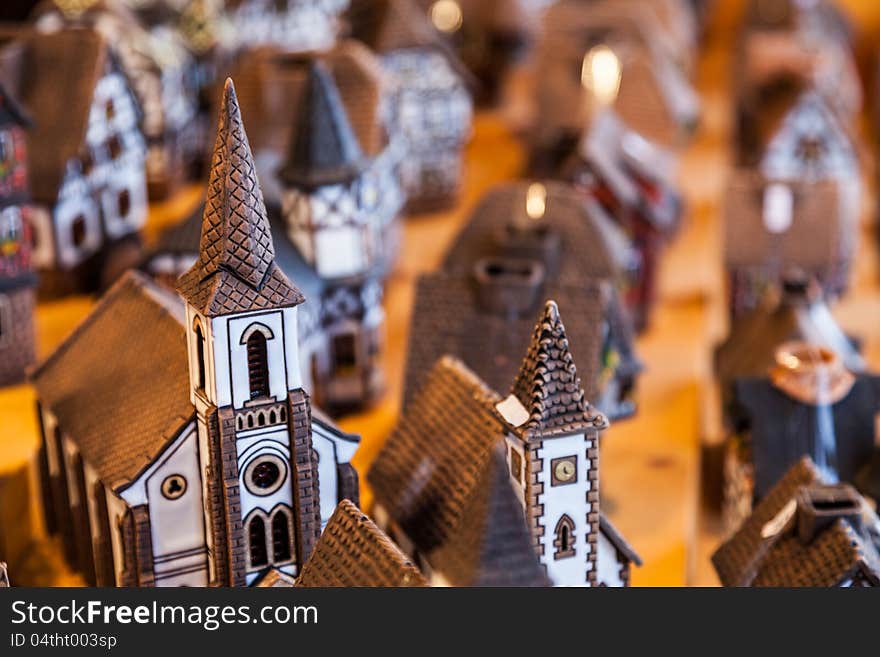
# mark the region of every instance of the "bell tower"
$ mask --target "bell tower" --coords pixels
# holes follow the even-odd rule
[[[321,532],[317,468],[312,448],[309,398],[302,388],[298,357],[297,308],[305,298],[277,265],[266,210],[232,81],[226,81],[206,198],[198,262],[180,278],[177,289],[185,301],[191,396],[197,414],[211,581],[215,585],[248,585],[270,566],[296,576]]]

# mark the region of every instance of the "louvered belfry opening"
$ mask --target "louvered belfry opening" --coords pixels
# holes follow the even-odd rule
[[[289,561],[291,557],[291,547],[289,521],[287,511],[283,509],[279,509],[272,519],[272,531],[273,561],[277,564]]]
[[[247,338],[247,354],[249,373],[250,395],[251,399],[269,396],[269,382],[266,337],[261,331],[255,331]]]

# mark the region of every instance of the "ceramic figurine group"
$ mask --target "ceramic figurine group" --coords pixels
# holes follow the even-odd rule
[[[187,0],[41,2],[29,23],[0,31],[0,385],[28,378],[36,390],[41,443],[39,467],[46,528],[87,584],[103,586],[626,586],[640,558],[603,513],[599,487],[599,445],[611,423],[633,416],[640,371],[634,334],[649,327],[662,251],[679,230],[685,211],[675,180],[678,153],[698,126],[700,104],[691,82],[707,3],[683,0],[473,0]],[[857,240],[861,188],[852,127],[862,104],[847,27],[828,3],[754,0],[737,41],[735,170],[727,189],[724,242],[732,330],[714,359],[726,432],[716,481],[732,536],[712,559],[725,586],[880,585],[880,525],[870,506],[880,495],[880,452],[875,447],[880,378],[869,373],[856,342],[835,323],[827,305],[845,291]],[[352,462],[360,441],[328,417],[369,406],[385,392],[380,358],[385,334],[384,289],[398,254],[401,216],[449,208],[461,193],[474,101],[496,99],[514,60],[531,49],[534,74],[524,179],[495,186],[474,206],[437,270],[417,278],[400,418],[371,463],[358,470]],[[36,368],[32,318],[39,275],[42,295],[107,290],[85,320]],[[150,201],[166,197],[207,163],[207,183],[197,209],[166,229],[144,256],[140,236]],[[360,509],[360,485],[372,490],[372,507]]]
[[[877,500],[877,415],[880,410],[880,378],[868,371],[857,340],[842,332],[827,306],[845,292],[859,233],[861,201],[859,160],[852,135],[862,100],[846,25],[830,3],[756,2],[751,5],[738,40],[736,164],[727,192],[724,237],[731,323],[729,336],[716,352],[715,366],[726,442],[708,458],[717,465],[706,486],[720,486],[724,525],[735,534],[712,558],[724,586],[858,586],[880,584],[878,521],[873,513]]]

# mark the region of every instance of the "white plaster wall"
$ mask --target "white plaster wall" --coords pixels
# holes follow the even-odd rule
[[[543,469],[539,477],[545,486],[540,503],[544,505],[544,515],[542,519],[545,532],[540,541],[545,551],[541,561],[547,566],[548,575],[556,586],[583,586],[587,584],[587,571],[590,567],[587,558],[590,548],[587,539],[589,528],[587,522],[588,505],[585,497],[592,486],[588,478],[588,463],[585,452],[589,447],[582,433],[571,436],[548,439],[544,441],[540,456],[543,460]],[[555,526],[564,513],[574,521],[575,556],[554,560]],[[576,482],[572,484],[552,486],[551,467],[554,458],[576,456]]]
[[[103,242],[99,208],[90,195],[83,178],[78,175],[68,175],[59,194],[59,200],[54,210],[56,261],[63,268],[70,268],[76,266],[100,248]],[[85,235],[81,245],[75,246],[73,242],[73,225],[76,219],[82,215],[85,222]]]
[[[612,587],[624,587],[624,582],[620,574],[621,567],[617,559],[617,550],[611,541],[600,531],[597,543],[597,583]]]
[[[357,448],[358,444],[343,439],[329,431],[322,426],[313,422],[312,427],[313,446],[318,455],[321,519],[322,528],[325,526],[336,507],[339,501],[338,490],[338,478],[337,465],[349,462]]]
[[[121,528],[122,520],[128,508],[127,504],[119,497],[107,490],[106,495],[108,514],[110,518],[111,538],[114,562],[114,569],[116,577],[116,584],[120,585],[125,564],[124,549],[122,541]]]
[[[196,428],[194,423],[190,423],[182,435],[150,472],[144,482],[149,505],[155,573],[157,586],[177,585],[202,586],[207,585],[206,542],[203,511],[203,503]],[[176,474],[183,476],[187,483],[186,490],[180,498],[169,500],[162,495],[161,488],[166,477]],[[185,569],[193,571],[168,578],[162,575]]]
[[[322,277],[335,278],[355,275],[366,269],[365,246],[363,239],[363,230],[355,226],[341,226],[321,229],[314,235],[315,253],[315,260],[318,272]]]
[[[127,161],[118,166],[108,178],[107,185],[101,193],[101,201],[107,234],[112,238],[119,238],[137,231],[145,224],[148,211],[146,183],[144,174],[143,161],[132,154],[126,157]],[[123,190],[128,190],[129,198],[129,210],[127,215],[123,216],[119,215],[119,196]]]

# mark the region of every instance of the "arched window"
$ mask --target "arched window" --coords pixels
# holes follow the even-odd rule
[[[272,529],[273,563],[280,564],[290,560],[291,556],[290,521],[287,510],[283,508],[279,508],[275,513],[272,519]]]
[[[260,331],[253,331],[247,339],[247,356],[249,373],[250,395],[251,399],[269,396],[269,388],[266,336]]]
[[[197,375],[197,385],[199,390],[204,390],[206,378],[205,367],[205,340],[200,322],[196,322],[194,328],[196,340],[197,360],[197,366],[198,370]]]
[[[559,559],[571,557],[575,555],[575,525],[572,519],[567,515],[563,515],[556,524],[555,530],[555,538],[553,543],[555,550],[554,555],[554,559]]]
[[[256,568],[268,565],[268,557],[266,539],[266,528],[264,519],[259,515],[255,515],[250,520],[248,526],[249,554],[251,568]]]

